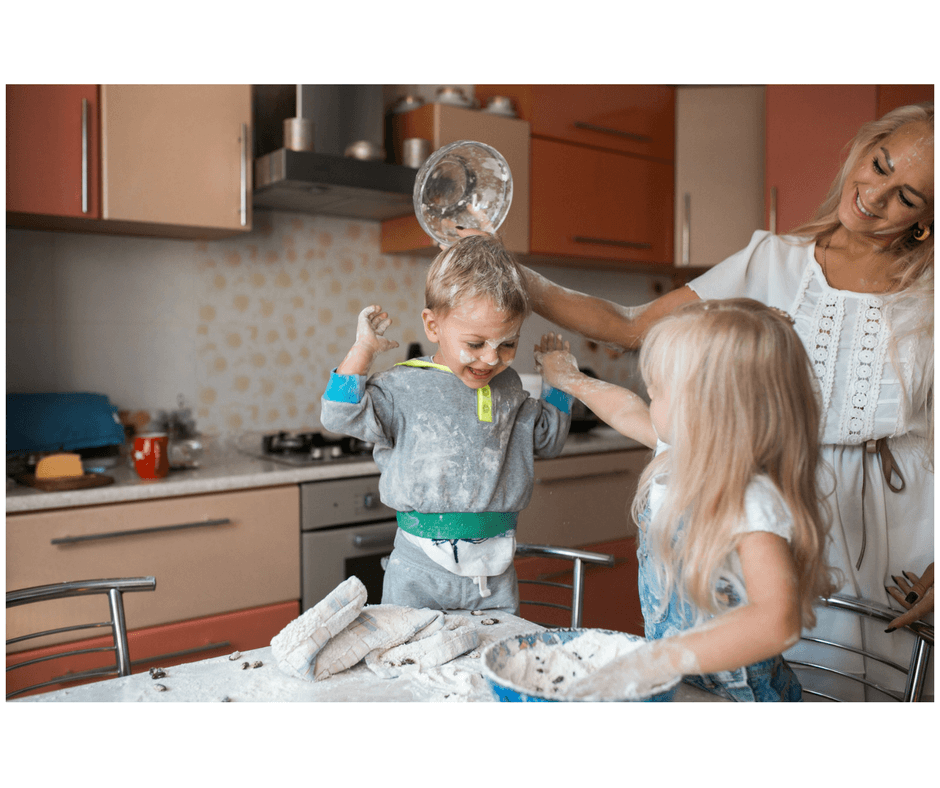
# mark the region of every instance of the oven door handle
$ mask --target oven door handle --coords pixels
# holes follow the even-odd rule
[[[362,549],[368,549],[389,548],[393,547],[395,535],[397,531],[397,523],[390,531],[368,534],[354,534],[352,538],[354,547]]]

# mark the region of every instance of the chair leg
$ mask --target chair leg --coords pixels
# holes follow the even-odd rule
[[[572,592],[572,613],[571,628],[581,628],[583,600],[584,565],[581,559],[575,558],[573,565]]]
[[[922,639],[918,638],[911,660],[908,676],[903,698],[903,702],[918,702],[921,697],[926,676],[927,667],[931,652],[931,645]]]
[[[119,675],[126,676],[131,675],[131,670],[122,595],[119,589],[111,588],[108,593],[111,615],[113,636],[116,652]]]

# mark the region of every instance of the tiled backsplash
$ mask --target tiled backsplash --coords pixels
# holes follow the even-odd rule
[[[236,238],[205,242],[13,230],[7,230],[7,392],[86,391],[105,393],[118,408],[176,408],[180,396],[194,412],[200,430],[208,434],[318,428],[319,400],[331,370],[340,361],[354,340],[357,315],[364,306],[379,302],[395,319],[389,334],[401,346],[378,360],[376,371],[404,359],[408,343],[417,341],[430,353],[420,320],[428,258],[380,254],[378,223],[290,213],[257,212],[252,233]],[[599,294],[623,304],[641,304],[654,297],[649,277],[606,271],[542,267],[541,273],[569,287]],[[618,358],[579,339],[572,344],[580,364],[612,382],[632,383],[635,371],[632,357]],[[535,315],[526,322],[515,367],[520,372],[534,372],[531,348],[550,324]]]

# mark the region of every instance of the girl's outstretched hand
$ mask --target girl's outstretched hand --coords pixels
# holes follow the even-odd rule
[[[587,700],[602,700],[645,697],[655,693],[658,689],[681,677],[684,673],[694,673],[696,667],[694,655],[664,641],[646,641],[631,651],[603,666],[591,674],[573,682],[566,693],[567,698]],[[677,655],[679,663],[682,667],[677,667]]]
[[[570,352],[570,342],[563,340],[560,334],[548,333],[542,335],[540,343],[534,347],[536,370],[550,385],[561,390],[565,390],[564,385],[574,375],[579,371],[576,359]]]
[[[885,587],[889,594],[908,611],[891,621],[886,631],[892,631],[921,619],[934,610],[934,566],[933,561],[920,577],[910,572],[904,571],[902,578],[892,576],[898,588]]]

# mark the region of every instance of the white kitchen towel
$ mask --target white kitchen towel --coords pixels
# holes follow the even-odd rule
[[[334,636],[345,629],[356,617],[365,605],[367,594],[366,588],[359,579],[353,576],[339,584],[329,595],[286,626],[271,642],[272,653],[279,668],[286,673],[311,681],[317,656]]]
[[[443,617],[443,626],[429,627],[433,632],[420,631],[408,642],[387,649],[370,651],[365,658],[366,665],[378,676],[389,679],[398,677],[404,673],[420,671],[440,666],[477,647],[480,642],[479,635],[469,619],[460,616],[448,615]]]
[[[316,656],[314,671],[314,680],[318,681],[356,665],[369,653],[376,650],[385,651],[409,640],[418,632],[433,624],[435,620],[444,616],[443,612],[426,608],[417,609],[394,605],[366,606],[346,628],[331,639]]]

